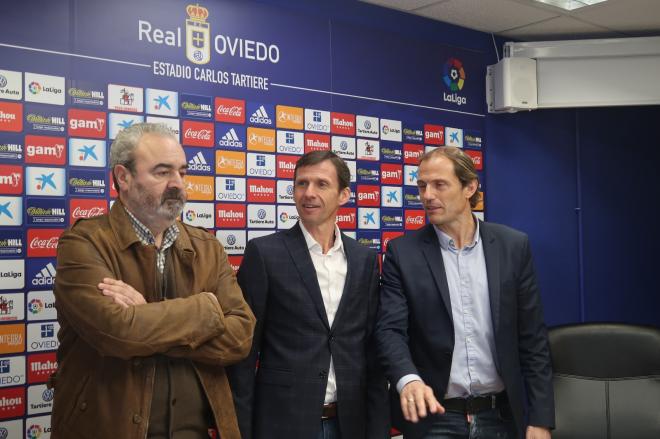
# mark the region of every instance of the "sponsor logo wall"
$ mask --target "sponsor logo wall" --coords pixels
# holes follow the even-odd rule
[[[293,171],[300,156],[309,151],[332,150],[346,161],[351,171],[351,200],[338,211],[338,226],[362,244],[384,254],[388,241],[423,226],[426,220],[416,191],[419,159],[426,150],[447,145],[465,149],[483,176],[485,150],[482,133],[472,122],[463,128],[459,119],[440,112],[412,117],[405,107],[375,107],[359,100],[346,105],[325,106],[305,100],[290,101],[263,87],[232,86],[218,87],[224,72],[200,70],[205,88],[165,77],[156,82],[128,73],[104,80],[54,72],[34,54],[25,54],[31,68],[14,66],[9,57],[0,62],[0,394],[0,433],[17,431],[17,437],[48,437],[53,394],[45,385],[49,375],[56,370],[57,332],[59,328],[53,293],[57,243],[64,230],[79,221],[107,213],[116,197],[109,168],[111,143],[120,131],[142,121],[163,122],[175,132],[185,150],[188,169],[186,188],[189,200],[183,211],[181,222],[210,230],[225,248],[235,269],[239,266],[248,239],[291,228],[299,218],[294,205]],[[237,43],[222,34],[212,39],[208,26],[200,35],[187,28],[192,19],[198,26],[207,17],[223,11],[211,4],[171,11],[180,17],[181,32],[158,30],[155,21],[132,16],[141,43],[181,51],[183,67],[207,64],[229,54],[230,47],[242,47],[242,60],[261,62],[270,69],[284,59],[284,51],[296,49],[257,41]],[[472,80],[469,68],[461,62],[461,52],[447,56],[444,69],[438,69],[438,86],[448,102],[465,106],[462,88]],[[154,60],[153,75],[160,75]],[[255,60],[248,58],[251,46]]]

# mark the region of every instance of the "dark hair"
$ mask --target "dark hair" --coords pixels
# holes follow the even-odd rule
[[[434,157],[440,156],[445,157],[451,161],[453,165],[455,174],[463,187],[467,186],[470,182],[476,180],[478,186],[479,180],[478,175],[474,166],[472,159],[459,148],[455,147],[439,147],[424,153],[420,159],[419,165],[428,160]],[[480,195],[478,189],[469,199],[471,208],[475,208],[480,200]]]
[[[324,150],[322,151],[312,151],[305,154],[297,161],[294,172],[294,182],[297,176],[298,169],[303,167],[316,165],[324,161],[329,160],[335,167],[339,185],[339,191],[341,191],[345,188],[349,187],[350,183],[350,171],[343,159],[333,152],[328,150]]]

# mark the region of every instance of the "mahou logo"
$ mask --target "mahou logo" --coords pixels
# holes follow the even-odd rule
[[[22,194],[23,190],[23,166],[5,165],[0,165],[0,194],[10,194],[15,195]]]
[[[71,199],[69,211],[70,213],[69,224],[72,225],[78,220],[82,218],[90,218],[105,214],[108,210],[107,201],[102,199]]]
[[[219,97],[215,97],[215,120],[219,122],[227,122],[241,124],[245,124],[245,101],[243,100],[234,99]]]
[[[64,229],[28,229],[27,234],[27,240],[28,244],[27,255],[29,257],[56,257],[56,250],[60,235],[64,232]]]
[[[49,353],[37,354],[32,354],[27,357],[27,371],[28,375],[27,379],[29,384],[43,383],[47,382],[49,376],[56,371],[57,367],[56,352],[50,352]]]
[[[356,208],[342,207],[338,209],[337,216],[337,224],[340,229],[355,229],[357,224],[356,219]]]
[[[17,387],[5,389],[0,389],[0,417],[4,419],[22,416],[25,414],[25,387]]]
[[[300,156],[281,155],[277,155],[277,166],[276,175],[278,178],[291,179],[293,178],[296,164]]]
[[[305,133],[304,139],[305,141],[305,153],[312,151],[319,151],[330,150],[330,135]]]
[[[0,131],[19,132],[23,131],[23,104],[21,103],[0,102]]]
[[[25,162],[32,164],[40,164],[63,165],[66,163],[66,156],[65,137],[59,137],[26,135],[25,138]]]
[[[331,112],[331,133],[336,134],[341,134],[351,136],[355,136],[355,115],[343,113]]]
[[[214,124],[209,122],[199,122],[187,120],[182,121],[182,143],[186,145],[202,147],[214,147]]]
[[[68,132],[69,136],[81,137],[102,138],[106,138],[107,122],[107,116],[105,112],[74,109],[68,109],[68,118],[69,122],[68,127]]]
[[[246,225],[246,205],[242,204],[222,203],[218,203],[216,206],[216,227],[221,228],[227,228],[231,229],[236,228],[244,228]]]
[[[247,202],[257,202],[274,203],[276,199],[276,184],[275,180],[257,179],[247,179]]]
[[[425,222],[425,214],[424,210],[405,210],[405,230],[413,230],[418,229],[424,226]]]

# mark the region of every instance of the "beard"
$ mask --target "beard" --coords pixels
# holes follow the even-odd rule
[[[185,204],[187,198],[185,193],[177,188],[170,188],[165,190],[159,199],[152,193],[148,192],[139,182],[136,187],[138,198],[137,203],[143,214],[154,219],[164,219],[168,221],[175,221],[181,213]]]

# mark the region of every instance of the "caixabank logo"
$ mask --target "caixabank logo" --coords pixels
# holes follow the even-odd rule
[[[209,20],[210,13],[208,9],[198,4],[188,4],[185,9],[187,16],[185,20],[185,51],[186,57],[191,63],[199,65],[209,64],[212,51],[220,55],[240,58],[253,61],[266,62],[277,64],[280,58],[280,50],[277,45],[263,42],[220,34],[212,35]],[[148,20],[138,19],[138,40],[146,43],[177,48],[183,48],[183,31],[181,27],[166,29],[160,28]]]
[[[463,89],[466,79],[466,73],[462,61],[451,56],[444,64],[442,80],[451,93],[443,92],[443,101],[455,104],[459,106],[467,104],[467,98],[458,93]]]

